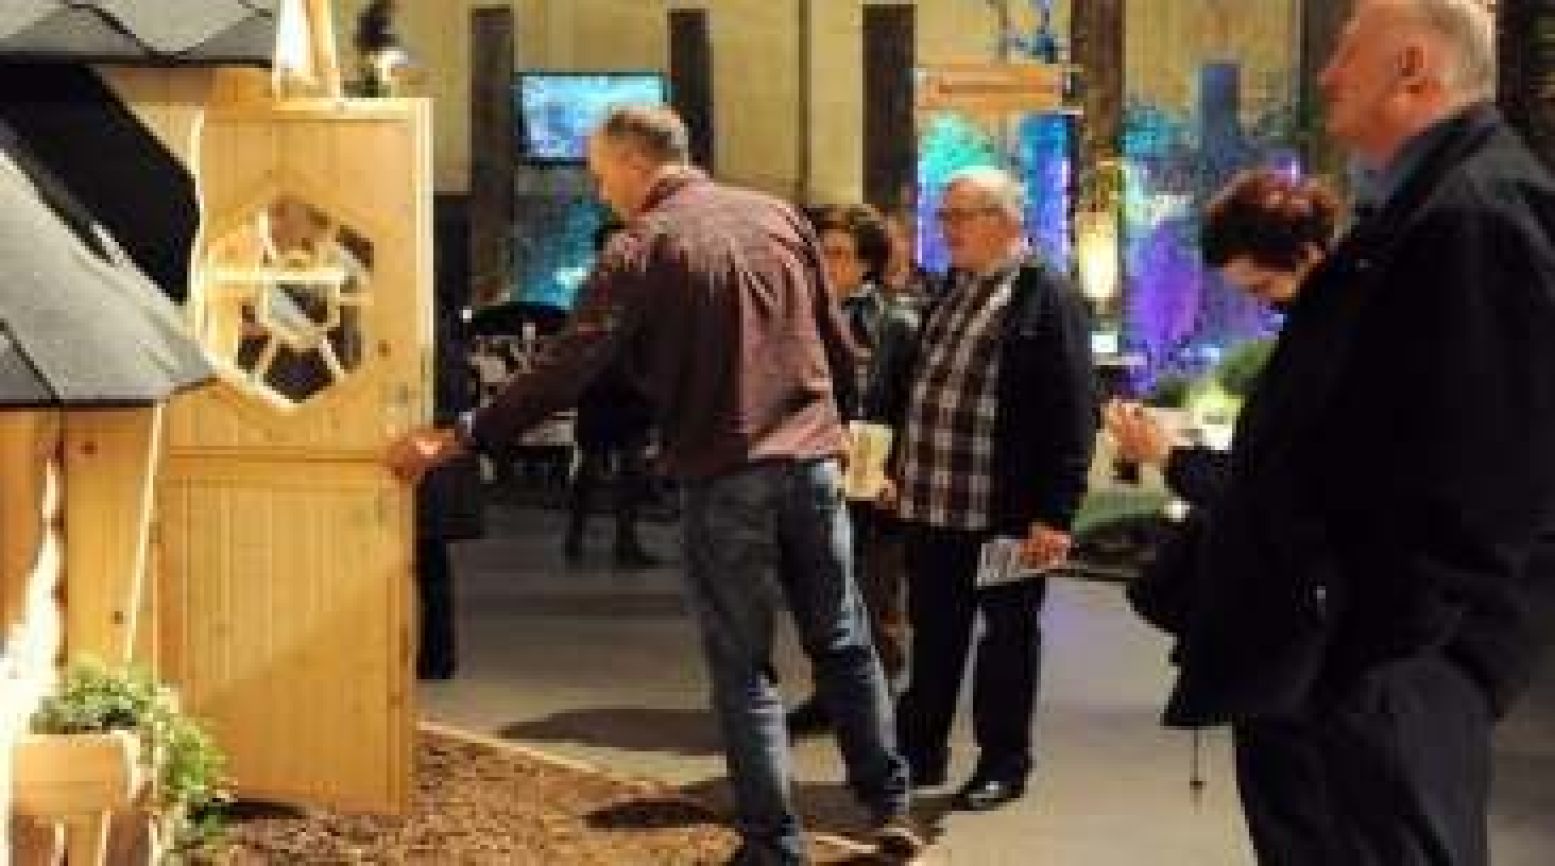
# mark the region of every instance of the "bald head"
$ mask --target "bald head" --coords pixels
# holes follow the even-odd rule
[[[1320,79],[1328,110],[1328,132],[1373,165],[1385,165],[1405,142],[1425,128],[1473,103],[1491,98],[1495,89],[1494,17],[1481,0],[1356,0],[1351,16]]]

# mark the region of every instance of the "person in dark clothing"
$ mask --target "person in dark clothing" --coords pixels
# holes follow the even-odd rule
[[[1267,168],[1241,173],[1209,204],[1203,222],[1200,244],[1206,263],[1219,269],[1225,280],[1264,302],[1286,309],[1294,299],[1301,283],[1329,251],[1337,219],[1337,198],[1319,183]],[[1237,785],[1254,849],[1263,866],[1343,862],[1333,848],[1332,823],[1315,744],[1299,725],[1282,719],[1260,718],[1235,721],[1232,726]],[[1105,409],[1106,428],[1121,460],[1159,468],[1169,489],[1192,507],[1187,523],[1166,541],[1152,563],[1129,588],[1130,601],[1145,619],[1174,634],[1180,634],[1193,600],[1192,548],[1202,533],[1202,523],[1229,482],[1230,460],[1226,453],[1180,440],[1138,404],[1115,401]]]
[[[854,584],[839,462],[847,443],[833,388],[846,387],[858,352],[834,303],[827,295],[815,236],[794,209],[770,196],[715,183],[689,165],[684,123],[666,107],[623,106],[612,109],[589,142],[589,166],[602,197],[629,225],[608,246],[585,284],[573,319],[531,369],[514,377],[491,404],[466,417],[455,429],[416,430],[392,444],[386,461],[398,476],[409,480],[454,455],[500,443],[559,408],[574,404],[581,389],[619,356],[651,402],[662,437],[662,465],[686,486],[683,524],[687,592],[700,629],[735,799],[741,843],[734,864],[805,864],[808,858],[800,821],[792,805],[784,713],[769,672],[779,598],[785,598],[837,728],[852,790],[871,812],[873,834],[883,854],[911,858],[924,844],[910,817],[907,766],[894,747],[890,702]]]
[[[481,537],[484,531],[483,498],[475,455],[465,455],[426,473],[416,491],[416,524],[415,573],[417,586],[419,639],[417,645],[416,665],[418,678],[440,680],[452,678],[458,666],[454,582],[449,543]],[[460,336],[459,322],[451,304],[438,303],[434,311],[434,419],[448,424],[474,404],[475,386]]]
[[[1320,82],[1329,108],[1326,126],[1376,175],[1368,210],[1303,282],[1260,383],[1239,417],[1229,475],[1206,521],[1194,557],[1195,594],[1178,645],[1179,674],[1165,714],[1170,724],[1192,726],[1268,719],[1298,727],[1319,762],[1334,854],[1323,863],[1476,866],[1487,862],[1490,740],[1494,723],[1524,689],[1536,654],[1530,584],[1547,578],[1526,565],[1541,558],[1555,503],[1555,226],[1555,182],[1491,105],[1495,71],[1493,19],[1478,0],[1359,0]]]
[[[882,291],[881,280],[892,250],[884,219],[868,204],[823,209],[812,216],[819,237],[825,273],[856,341],[869,352],[866,360],[858,366],[857,403],[842,408],[847,419],[886,423],[883,395],[886,376],[914,351],[919,316],[912,300]],[[850,501],[849,512],[854,531],[855,570],[875,645],[888,683],[894,682],[905,666],[907,619],[905,607],[902,536],[896,519],[872,502]],[[791,735],[819,732],[830,725],[821,695],[813,694],[789,712],[787,722]]]
[[[1069,526],[1085,492],[1098,414],[1086,307],[1068,279],[1032,257],[1023,239],[1024,190],[1008,173],[990,167],[961,170],[948,182],[937,213],[958,276],[956,283],[927,310],[914,358],[894,380],[888,403],[903,435],[894,457],[898,512],[906,532],[909,613],[912,631],[909,684],[898,704],[899,735],[917,785],[941,785],[948,769],[948,741],[978,613],[986,626],[977,648],[972,704],[979,756],[975,771],[955,796],[959,809],[991,810],[1022,796],[1033,764],[1031,739],[1041,660],[1040,612],[1047,583],[1043,573],[992,586],[978,586],[979,553],[993,539],[1023,540],[1025,561],[1040,573],[1064,561],[1070,545]]]
[[[568,527],[562,548],[567,559],[573,563],[582,559],[587,524],[599,485],[613,468],[615,531],[613,554],[615,564],[622,568],[654,568],[661,563],[642,546],[637,527],[639,513],[649,489],[648,453],[652,421],[651,407],[631,383],[626,371],[616,362],[584,390],[578,402],[574,436],[578,459],[570,490]],[[603,250],[612,236],[625,227],[620,222],[610,221],[601,226],[595,237],[595,250]]]

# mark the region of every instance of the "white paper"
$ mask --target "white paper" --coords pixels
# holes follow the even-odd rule
[[[878,497],[885,480],[885,468],[894,433],[890,427],[878,424],[855,421],[850,423],[850,440],[851,444],[847,472],[845,478],[845,490],[847,499],[873,501]]]
[[[1043,569],[1033,568],[1026,564],[1022,555],[1025,539],[998,536],[984,543],[980,551],[979,563],[976,575],[976,588],[982,588],[1003,585],[1034,577],[1043,573]]]

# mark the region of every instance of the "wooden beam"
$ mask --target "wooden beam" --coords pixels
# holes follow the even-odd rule
[[[7,632],[22,619],[25,610],[29,576],[34,569],[44,528],[40,510],[44,495],[44,467],[58,446],[58,422],[54,413],[34,412],[0,412],[0,466],[7,467],[0,474],[0,634]]]
[[[131,662],[136,644],[137,623],[144,601],[155,473],[159,460],[163,410],[157,406],[131,409],[68,412],[65,423],[66,650],[70,656],[91,655],[113,668]]]
[[[340,98],[344,93],[334,23],[332,0],[306,0],[306,12],[311,35],[314,70],[324,95],[333,98]]]

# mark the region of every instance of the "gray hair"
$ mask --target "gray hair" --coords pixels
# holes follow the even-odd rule
[[[1027,197],[1024,185],[1006,170],[990,166],[975,166],[957,170],[948,177],[945,187],[946,191],[958,185],[972,186],[989,198],[993,204],[1017,222],[1023,221],[1027,204]]]
[[[660,165],[683,165],[690,162],[689,136],[685,123],[673,109],[661,105],[631,104],[611,107],[598,129],[598,134],[615,143],[625,144]]]
[[[1409,5],[1421,23],[1446,41],[1452,52],[1442,83],[1455,95],[1471,101],[1493,98],[1495,92],[1497,67],[1495,21],[1492,11],[1484,0],[1410,0]]]

